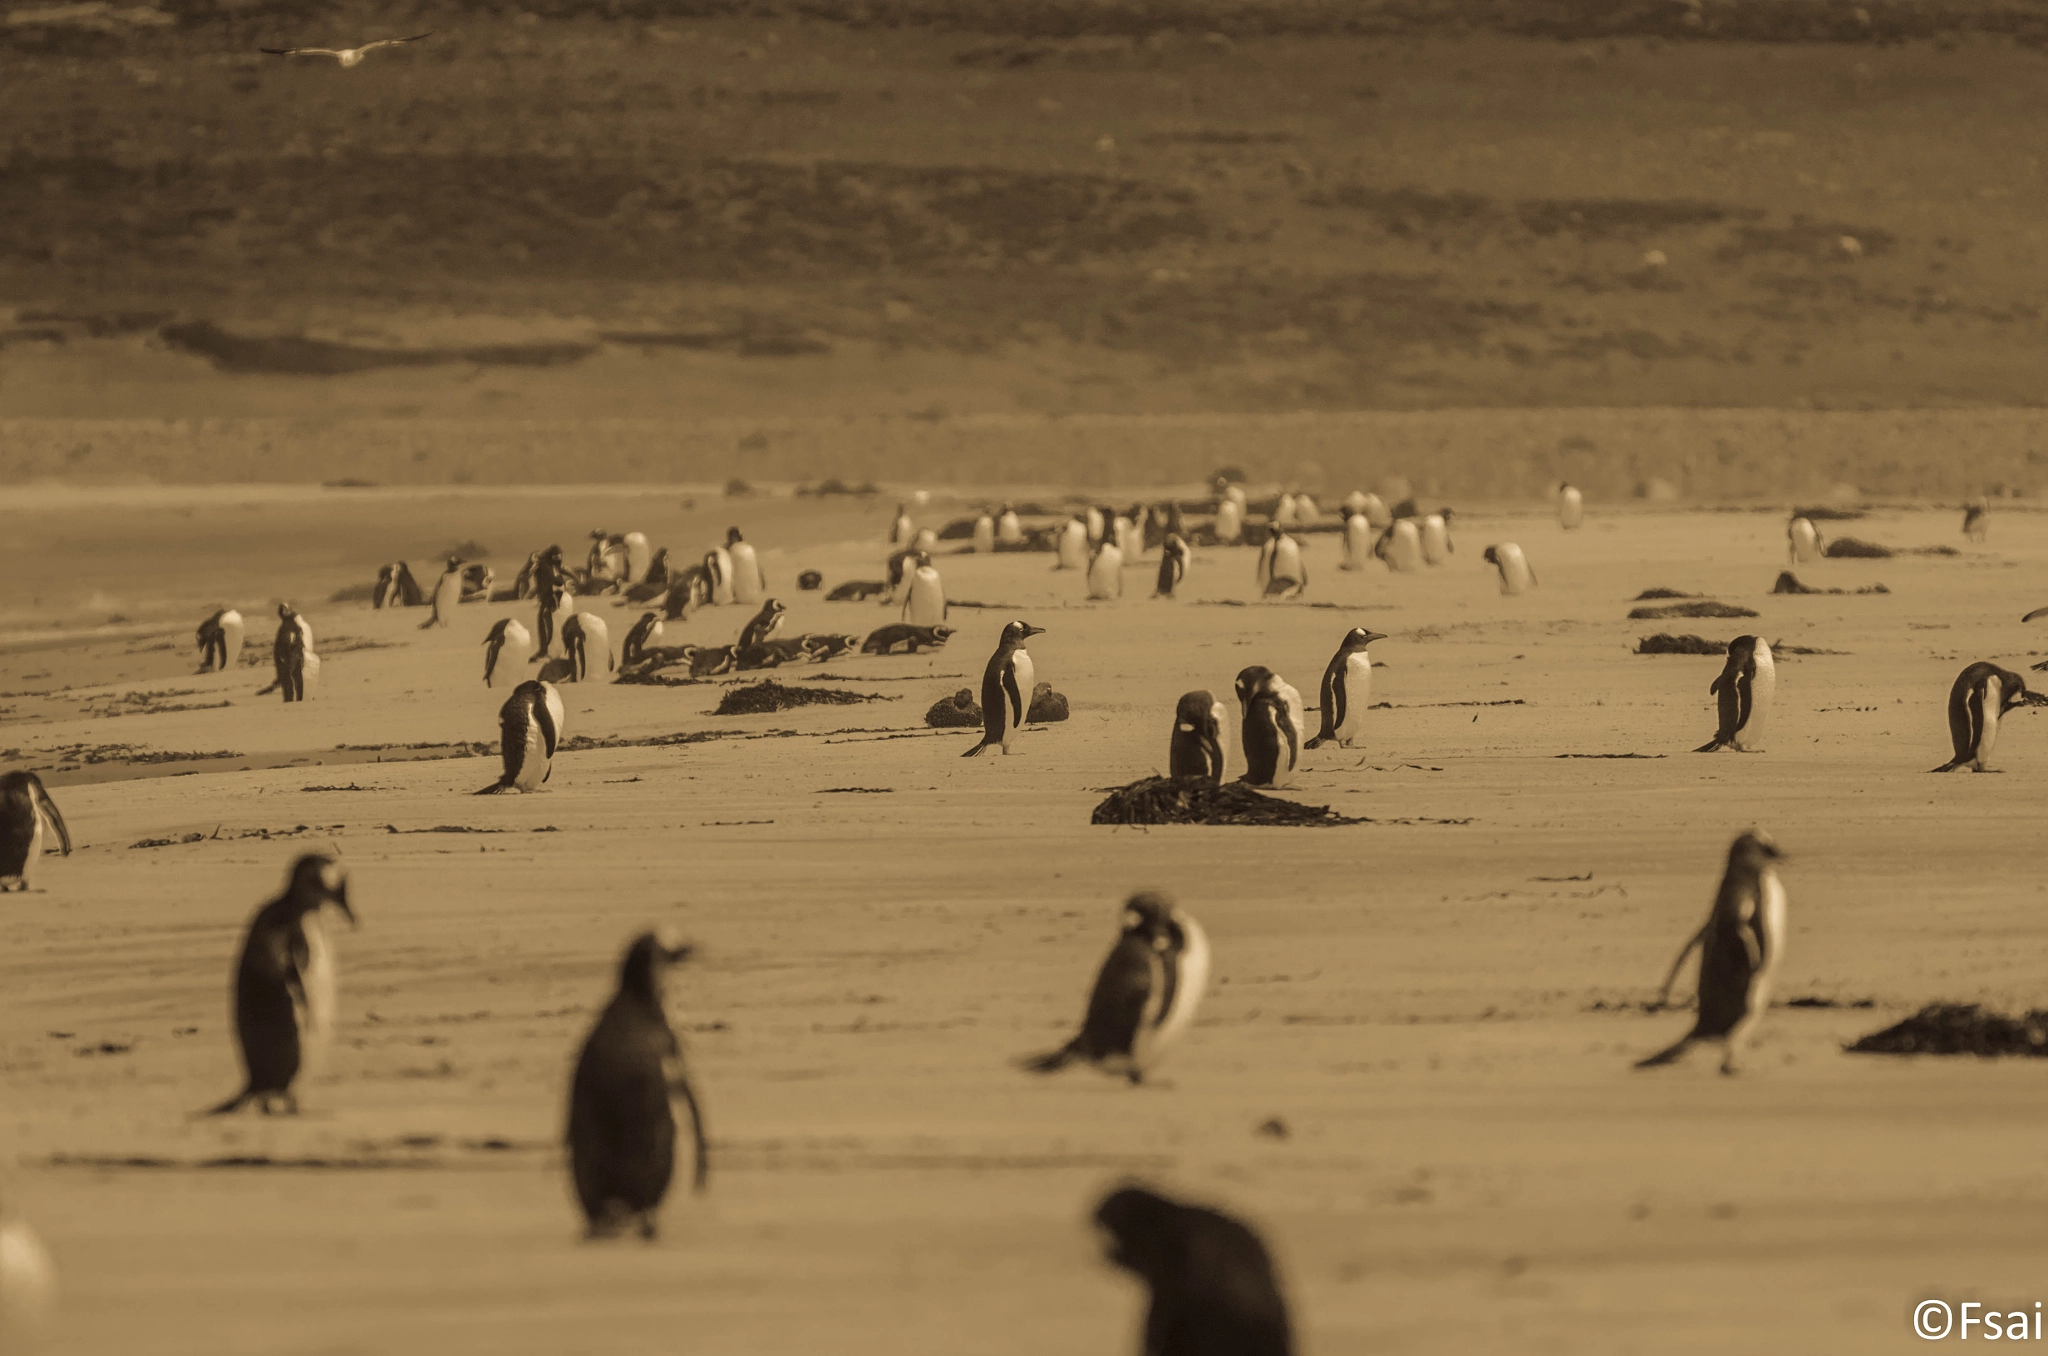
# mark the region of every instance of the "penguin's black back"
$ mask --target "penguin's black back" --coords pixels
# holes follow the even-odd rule
[[[676,1126],[669,1098],[666,1063],[680,1054],[678,1045],[657,1000],[645,994],[621,991],[610,1002],[584,1045],[573,1077],[567,1133],[575,1189],[587,1219],[597,1225],[615,1204],[630,1212],[650,1211],[664,1199],[673,1175]]]
[[[1734,739],[1747,724],[1751,715],[1753,696],[1751,684],[1755,673],[1754,637],[1740,637],[1730,645],[1723,673],[1711,688],[1718,696],[1718,727],[1715,743],[1726,743]]]
[[[1174,731],[1170,744],[1169,775],[1173,777],[1196,776],[1220,782],[1223,769],[1223,758],[1219,732],[1214,716],[1214,698],[1204,690],[1186,693],[1177,706]],[[1193,730],[1182,730],[1183,725],[1192,726]]]
[[[235,989],[235,1024],[247,1071],[247,1093],[285,1093],[296,1077],[302,1061],[299,1003],[303,1001],[302,975],[309,958],[301,922],[302,912],[287,895],[264,906],[251,922],[237,966]]]
[[[1751,864],[1731,861],[1724,875],[1702,942],[1695,1036],[1701,1038],[1725,1037],[1748,1012],[1749,987],[1756,972],[1770,961],[1770,940],[1764,926],[1760,871]]]
[[[1255,784],[1271,784],[1277,774],[1283,736],[1280,723],[1290,719],[1279,698],[1270,692],[1260,692],[1251,701],[1245,711],[1242,727],[1243,746],[1247,764],[1245,779]]]
[[[1009,690],[1014,688],[1014,679],[1009,676],[1009,663],[1013,650],[1007,646],[1000,646],[986,665],[981,691],[981,702],[984,714],[985,744],[1001,744],[1013,712]]]
[[[1092,1061],[1132,1053],[1156,982],[1154,952],[1145,933],[1137,931],[1123,932],[1105,960],[1092,991],[1079,1042],[1079,1055]]]
[[[0,876],[20,876],[26,868],[36,826],[38,781],[32,773],[16,771],[0,775]]]
[[[1254,1231],[1217,1211],[1175,1203],[1142,1188],[1127,1187],[1110,1194],[1097,1209],[1096,1220],[1117,1242],[1112,1261],[1145,1281],[1151,1294],[1142,1349],[1146,1356],[1292,1356],[1293,1346],[1289,1316],[1270,1257]]]

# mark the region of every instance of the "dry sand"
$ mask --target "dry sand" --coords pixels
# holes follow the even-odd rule
[[[1125,602],[1095,606],[1042,555],[941,559],[953,596],[1003,602],[1049,630],[1031,650],[1074,718],[1027,732],[1014,756],[961,760],[969,735],[917,731],[929,702],[975,680],[1007,611],[958,610],[948,651],[824,665],[874,705],[712,719],[720,686],[568,688],[570,735],[745,732],[697,744],[564,753],[542,795],[470,799],[496,772],[485,757],[380,763],[336,745],[492,740],[501,696],[480,683],[482,633],[507,607],[467,607],[452,631],[416,631],[425,613],[316,602],[410,541],[417,564],[445,537],[482,539],[507,556],[556,539],[576,554],[599,509],[590,493],[384,503],[377,526],[317,502],[194,509],[182,537],[114,566],[43,544],[112,520],[86,506],[7,515],[4,532],[70,589],[155,600],[99,639],[0,647],[0,717],[11,766],[55,767],[68,744],[240,755],[177,765],[107,761],[47,775],[80,851],[44,862],[41,893],[0,898],[0,1126],[10,1194],[44,1231],[67,1285],[57,1351],[183,1353],[1116,1353],[1135,1349],[1139,1293],[1099,1261],[1083,1221],[1097,1194],[1127,1172],[1244,1215],[1276,1248],[1309,1353],[1876,1351],[1913,1347],[1906,1315],[1927,1294],[2027,1305],[2040,1294],[2048,1068],[2036,1063],[1846,1058],[1838,1046],[1933,999],[2041,1002],[2043,725],[2016,717],[1998,749],[2007,776],[1926,776],[1947,754],[1942,702],[1955,672],[1979,657],[2024,664],[2048,546],[2014,513],[1963,555],[1802,566],[1815,586],[1889,585],[1886,596],[1769,597],[1784,551],[1778,514],[1598,511],[1572,536],[1528,509],[1461,516],[1454,563],[1414,577],[1337,572],[1333,538],[1312,542],[1312,606],[1202,606],[1251,595],[1251,551],[1200,550],[1181,602],[1148,601],[1154,556],[1132,568]],[[583,1246],[557,1146],[569,1063],[630,935],[674,923],[703,945],[672,993],[709,1115],[716,1155],[709,1198],[672,1197],[659,1245]],[[1308,753],[1291,794],[1382,822],[1332,830],[1090,828],[1100,790],[1161,768],[1173,700],[1265,662],[1309,693],[1339,635],[1356,622],[1384,631],[1369,749]],[[339,1042],[296,1118],[191,1119],[235,1086],[225,988],[240,929],[300,850],[333,844],[349,863],[362,929],[342,934]],[[1775,1010],[1745,1076],[1629,1069],[1686,1022],[1637,1010],[1708,906],[1729,837],[1756,823],[1788,849],[1792,934],[1778,992],[1875,1007]],[[1069,1031],[1128,890],[1168,887],[1212,934],[1217,985],[1158,1085],[1134,1089],[1082,1070],[1039,1081],[1009,1064]],[[1846,652],[1784,659],[1770,750],[1699,758],[1718,659],[1632,657],[1629,599],[1657,585],[1755,606],[1763,620],[1668,625]],[[886,508],[755,503],[741,513],[799,630],[867,631],[890,614],[792,590],[797,569],[873,578]],[[265,593],[295,589],[329,656],[313,702],[255,698],[263,670],[191,678],[190,629],[217,593],[244,604],[261,649]],[[728,513],[613,500],[606,517],[694,555]],[[1882,512],[1846,530],[1899,546],[1958,541],[1953,514]],[[1506,600],[1478,554],[1504,538],[1524,545],[1543,586]],[[100,716],[110,696],[173,689],[196,710]],[[744,613],[729,607],[671,627],[668,640],[729,641]],[[169,649],[148,622],[186,608]]]

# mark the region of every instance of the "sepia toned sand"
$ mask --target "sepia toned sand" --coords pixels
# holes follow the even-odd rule
[[[42,893],[0,896],[0,1185],[43,1232],[64,1276],[63,1353],[887,1353],[992,1356],[1134,1351],[1140,1293],[1101,1262],[1084,1220],[1101,1191],[1129,1173],[1253,1221],[1278,1254],[1307,1353],[1878,1351],[1914,1347],[1906,1316],[1927,1295],[2025,1303],[2040,1296],[2048,1069],[2034,1063],[1846,1058],[1838,1047],[1933,1000],[2039,1004],[2048,894],[2039,872],[2048,724],[2016,714],[1997,750],[2005,776],[1926,776],[1948,753],[1942,703],[1961,666],[2048,650],[2017,618],[2048,599],[2036,516],[2000,509],[1987,545],[1962,544],[1953,512],[1884,510],[1839,530],[1899,547],[1952,542],[1963,555],[1801,565],[1806,583],[1889,595],[1768,597],[1783,560],[1782,512],[1594,508],[1575,535],[1527,503],[1460,514],[1453,563],[1417,576],[1338,572],[1333,537],[1310,542],[1311,605],[1203,606],[1251,597],[1252,551],[1200,549],[1180,602],[1149,601],[1156,553],[1131,567],[1124,601],[1095,605],[1043,555],[941,558],[950,595],[1016,607],[953,612],[960,634],[936,656],[845,659],[774,676],[884,696],[866,705],[714,719],[721,686],[565,688],[570,737],[735,732],[699,743],[564,752],[543,794],[476,799],[496,760],[418,756],[496,737],[497,693],[481,685],[481,637],[512,606],[466,607],[452,630],[416,630],[426,613],[320,601],[403,553],[426,582],[436,550],[474,538],[508,579],[527,550],[558,540],[576,560],[589,527],[640,528],[688,561],[732,520],[759,543],[790,631],[868,631],[893,615],[794,591],[796,571],[879,578],[889,502],[721,501],[680,490],[534,493],[111,492],[0,512],[11,593],[0,612],[0,742],[7,765],[46,768],[79,851],[41,864]],[[658,1245],[582,1245],[558,1146],[569,1065],[634,931],[674,924],[702,947],[671,993],[714,1136],[710,1195],[672,1195]],[[1310,752],[1287,794],[1379,822],[1335,829],[1090,828],[1102,790],[1161,769],[1174,699],[1263,662],[1313,696],[1323,662],[1351,624],[1383,630],[1368,749]],[[241,928],[299,851],[339,847],[362,928],[338,935],[342,1012],[329,1070],[304,1085],[300,1118],[192,1119],[236,1086],[225,989]],[[1674,1070],[1631,1072],[1687,1020],[1639,1011],[1709,904],[1729,837],[1754,823],[1785,847],[1793,929],[1778,996],[1875,1005],[1775,1010],[1743,1077],[1720,1078],[1709,1054]],[[1011,1065],[1070,1032],[1127,891],[1168,888],[1210,931],[1216,986],[1156,1084],[1134,1089],[1084,1070],[1036,1080]],[[1048,628],[1030,650],[1074,716],[1025,732],[1014,756],[960,759],[972,736],[922,731],[925,707],[978,677],[1001,623],[1016,614]],[[1719,660],[1630,655],[1656,629],[1843,651],[1783,658],[1769,751],[1700,757]],[[310,704],[255,697],[266,668],[195,677],[191,627],[222,601],[242,607],[261,650],[274,597],[297,600],[327,657]],[[1627,622],[1631,598],[1651,585],[1703,592],[1762,612],[1758,622]],[[1503,599],[1479,553],[1501,539],[1525,547],[1541,588]],[[670,626],[667,643],[730,641],[746,610],[725,607]],[[103,714],[129,692],[156,693],[180,711]],[[637,613],[590,599],[618,641]],[[162,751],[237,756],[136,764]]]

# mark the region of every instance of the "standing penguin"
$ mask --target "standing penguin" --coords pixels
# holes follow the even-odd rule
[[[634,531],[624,534],[623,541],[627,560],[626,583],[639,585],[647,579],[653,562],[647,537],[641,532]]]
[[[531,649],[532,639],[526,628],[515,619],[505,618],[495,623],[490,630],[485,641],[486,655],[484,676],[487,687],[491,686],[501,661],[511,664],[524,662]],[[509,657],[504,653],[508,648],[513,652]]]
[[[1006,546],[1018,546],[1023,544],[1024,536],[1019,516],[1010,504],[1005,503],[996,523],[996,539],[999,544]]]
[[[1794,564],[1811,562],[1821,558],[1823,544],[1820,535],[1812,522],[1804,516],[1794,516],[1789,521],[1787,530],[1789,559]]]
[[[1712,911],[1706,923],[1682,949],[1657,1004],[1661,1007],[1686,957],[1696,945],[1701,949],[1695,1025],[1678,1043],[1637,1063],[1637,1069],[1673,1063],[1698,1041],[1722,1040],[1726,1048],[1721,1070],[1726,1075],[1737,1071],[1738,1056],[1769,1005],[1771,984],[1786,938],[1786,894],[1775,867],[1784,857],[1768,835],[1753,830],[1736,838],[1729,851],[1727,864]]]
[[[1576,530],[1583,524],[1583,495],[1576,487],[1567,482],[1559,482],[1555,492],[1557,516],[1561,528],[1565,530]]]
[[[202,654],[202,667],[198,672],[227,671],[238,662],[244,634],[244,623],[240,613],[232,608],[217,610],[199,626],[196,639]]]
[[[710,584],[710,601],[713,605],[724,606],[733,604],[735,600],[732,557],[729,551],[721,545],[706,553],[703,559],[703,565]]]
[[[1150,1293],[1141,1356],[1294,1356],[1289,1315],[1271,1258],[1257,1235],[1247,1226],[1218,1212],[1177,1203],[1140,1186],[1126,1185],[1104,1197],[1093,1216],[1104,1237],[1106,1260],[1143,1281]]]
[[[1296,525],[1296,499],[1290,492],[1282,492],[1278,497],[1270,521],[1271,525],[1283,528],[1290,528]]]
[[[463,561],[458,557],[449,555],[443,575],[437,581],[432,598],[432,611],[430,617],[420,625],[420,630],[449,625],[461,601],[463,590]]]
[[[288,703],[305,701],[316,682],[320,666],[319,658],[314,651],[311,626],[288,604],[279,604],[280,623],[273,642],[275,680],[271,687],[281,689],[282,700]]]
[[[1344,558],[1339,568],[1348,571],[1363,570],[1365,562],[1373,555],[1375,534],[1370,522],[1363,512],[1355,512],[1346,517],[1344,528]]]
[[[1421,519],[1419,529],[1422,557],[1426,564],[1435,565],[1444,563],[1455,550],[1448,532],[1453,514],[1452,509],[1444,508],[1439,513],[1427,515]]]
[[[0,893],[12,889],[26,892],[32,887],[30,878],[43,853],[46,829],[56,830],[64,856],[71,855],[72,845],[64,819],[37,775],[29,771],[12,771],[0,775]]]
[[[1257,587],[1261,597],[1293,598],[1305,591],[1307,576],[1298,541],[1276,523],[1269,525],[1267,539],[1261,548],[1256,570]]]
[[[1191,560],[1191,550],[1182,536],[1177,533],[1168,533],[1162,544],[1162,555],[1155,585],[1155,597],[1173,598],[1180,582],[1184,579]]]
[[[1393,521],[1382,534],[1375,545],[1375,553],[1393,573],[1411,573],[1419,569],[1423,562],[1420,533],[1415,520],[1404,518]]]
[[[552,683],[536,680],[521,681],[500,709],[502,778],[475,794],[484,795],[516,791],[523,793],[534,792],[551,776],[551,761],[564,728],[565,712],[558,692]]]
[[[1085,568],[1088,563],[1090,540],[1087,525],[1079,516],[1073,516],[1063,527],[1057,541],[1056,569],[1064,570]]]
[[[1098,973],[1080,1032],[1058,1050],[1022,1061],[1030,1072],[1051,1073],[1079,1059],[1136,1084],[1191,1023],[1206,987],[1210,968],[1210,948],[1203,928],[1163,893],[1147,891],[1132,895],[1123,908],[1120,934]]]
[[[764,601],[759,610],[743,627],[735,643],[735,649],[743,652],[763,646],[782,626],[786,618],[787,608],[776,599],[771,598]]]
[[[380,566],[378,579],[373,591],[373,609],[381,610],[386,607],[419,606],[423,601],[420,589],[410,570],[407,562],[401,560]]]
[[[1366,712],[1370,704],[1372,663],[1367,647],[1373,642],[1388,637],[1365,628],[1355,628],[1348,632],[1327,666],[1322,678],[1320,701],[1321,728],[1318,734],[1306,741],[1306,748],[1314,749],[1333,739],[1343,748],[1353,748],[1362,736]]]
[[[594,648],[602,655],[605,673],[615,671],[615,661],[609,645],[608,627],[603,618],[591,613],[576,613],[567,618],[562,625],[563,646],[577,682],[589,681],[590,663],[587,652]]]
[[[934,626],[946,621],[948,607],[940,574],[932,564],[929,554],[920,552],[915,558],[916,568],[910,576],[901,618],[904,623],[923,626]]]
[[[572,1078],[566,1136],[574,1187],[586,1220],[589,1239],[612,1237],[634,1224],[643,1240],[656,1237],[655,1212],[665,1197],[673,1175],[676,1127],[671,1098],[680,1095],[690,1115],[695,1155],[693,1189],[701,1193],[708,1183],[708,1146],[701,1111],[683,1064],[683,1051],[664,1010],[662,982],[666,969],[688,958],[693,948],[647,932],[631,943],[621,964],[617,990],[584,1043]]]
[[[1238,499],[1226,496],[1218,504],[1214,518],[1214,535],[1220,544],[1233,545],[1241,542],[1243,534],[1243,505]]]
[[[1225,775],[1225,755],[1221,735],[1221,727],[1226,715],[1224,705],[1204,689],[1185,693],[1177,705],[1169,755],[1169,775],[1174,778],[1199,777],[1221,786]]]
[[[1122,575],[1125,556],[1116,531],[1107,531],[1097,544],[1090,558],[1087,576],[1088,598],[1099,601],[1114,601],[1121,599],[1123,584]]]
[[[548,657],[553,648],[557,629],[558,615],[573,612],[574,605],[572,596],[567,593],[566,584],[542,578],[536,585],[536,646],[528,658],[529,663],[539,663]]]
[[[1731,748],[1739,752],[1761,751],[1775,688],[1775,668],[1770,646],[1759,636],[1741,636],[1730,642],[1723,672],[1710,686],[1710,694],[1718,694],[1719,723],[1715,737],[1695,751],[1705,753]]]
[[[332,857],[306,853],[294,864],[284,894],[261,907],[250,923],[237,965],[232,1006],[245,1074],[244,1089],[206,1114],[226,1115],[255,1100],[266,1115],[280,1102],[291,1115],[299,1109],[291,1085],[303,1070],[311,1073],[324,1053],[331,1032],[335,1003],[335,972],[332,954],[319,918],[321,905],[332,903],[355,925],[344,874]]]
[[[998,647],[987,663],[982,684],[981,701],[985,720],[983,741],[963,753],[962,757],[971,757],[998,745],[1007,756],[1013,739],[1025,720],[1036,684],[1035,668],[1024,644],[1031,637],[1046,631],[1018,619],[1008,624],[1001,634]]]
[[[1298,732],[1279,693],[1261,687],[1244,700],[1240,739],[1247,768],[1241,779],[1254,786],[1272,786],[1295,767],[1299,751]],[[1280,762],[1284,750],[1285,766]]]
[[[1084,521],[1088,544],[1092,547],[1101,541],[1109,525],[1110,517],[1100,506],[1090,506],[1085,510]]]
[[[1306,739],[1306,708],[1297,689],[1267,667],[1255,665],[1242,669],[1235,679],[1235,690],[1239,700],[1241,715],[1248,710],[1252,697],[1260,691],[1269,691],[1277,697],[1294,732],[1294,743],[1299,744]]]
[[[898,509],[892,524],[888,539],[890,545],[898,547],[906,547],[910,545],[915,535],[915,527],[907,512],[906,506],[899,503]]]
[[[993,553],[995,549],[996,537],[995,519],[984,511],[975,518],[972,531],[972,546],[976,553]]]
[[[2048,696],[2028,691],[2023,676],[1988,662],[1976,662],[1965,668],[1954,682],[1947,707],[1954,755],[1950,761],[1931,771],[1946,772],[1966,769],[1973,772],[1998,771],[1986,766],[1997,742],[2001,717],[2019,706],[2048,706]]]
[[[1483,554],[1483,560],[1497,568],[1501,594],[1517,597],[1536,584],[1536,579],[1521,548],[1513,542],[1487,546]]]
[[[765,576],[753,546],[743,541],[739,528],[733,527],[728,530],[725,550],[729,559],[732,581],[732,602],[751,606],[765,596],[766,586]]]

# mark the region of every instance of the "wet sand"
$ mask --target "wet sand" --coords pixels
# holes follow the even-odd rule
[[[541,795],[471,799],[497,770],[489,756],[386,761],[336,745],[492,742],[501,695],[481,684],[481,636],[510,606],[467,606],[449,631],[416,630],[426,612],[318,602],[437,529],[496,546],[501,578],[548,539],[576,554],[598,507],[572,490],[553,498],[385,505],[381,522],[225,507],[185,549],[54,571],[51,587],[149,596],[105,637],[56,645],[47,619],[0,644],[0,746],[46,774],[80,850],[42,863],[42,893],[0,899],[0,1114],[11,1192],[51,1244],[67,1289],[58,1352],[266,1353],[1114,1353],[1136,1348],[1139,1292],[1098,1260],[1085,1214],[1126,1173],[1246,1216],[1278,1253],[1307,1352],[1906,1350],[1911,1305],[1929,1294],[2032,1306],[2040,1273],[2048,1071],[2032,1062],[1844,1057],[1840,1045],[1932,1001],[2040,1002],[2039,778],[2048,774],[2048,725],[2016,715],[1997,749],[2004,776],[1926,776],[1948,754],[1943,704],[1956,671],[1980,657],[2025,667],[2047,556],[2027,515],[2001,510],[1986,546],[1962,544],[1952,513],[1884,511],[1839,530],[1895,546],[1956,543],[1963,554],[1798,566],[1806,583],[1889,595],[1768,597],[1784,558],[1781,514],[1599,510],[1573,535],[1526,505],[1460,515],[1453,563],[1415,576],[1338,572],[1334,538],[1312,540],[1310,606],[1251,604],[1250,550],[1200,550],[1180,602],[1149,601],[1156,555],[1131,567],[1122,603],[1095,605],[1043,555],[941,558],[952,596],[1007,604],[1049,631],[1030,648],[1073,718],[1027,731],[1013,757],[959,758],[971,735],[922,731],[924,708],[977,677],[1008,610],[955,610],[949,649],[779,672],[885,699],[767,716],[711,717],[723,685],[565,688],[571,737],[734,731],[700,743],[564,752]],[[702,945],[671,993],[714,1136],[711,1194],[671,1197],[659,1245],[583,1246],[557,1146],[570,1061],[632,933],[666,922]],[[1307,694],[1350,625],[1381,629],[1369,748],[1309,752],[1288,794],[1377,822],[1336,829],[1091,828],[1102,790],[1163,768],[1173,700],[1264,662]],[[191,1119],[235,1087],[225,988],[240,929],[300,850],[336,845],[363,927],[342,934],[339,1041],[296,1118]],[[1756,823],[1785,846],[1793,932],[1777,992],[1846,1006],[1774,1010],[1743,1077],[1721,1078],[1710,1054],[1674,1070],[1631,1072],[1687,1020],[1639,1010],[1707,909],[1730,836]],[[1084,1070],[1036,1080],[1010,1065],[1070,1031],[1127,891],[1169,888],[1212,935],[1216,987],[1156,1086],[1134,1089]],[[759,541],[790,631],[866,632],[891,613],[794,592],[795,571],[878,578],[887,505],[706,504],[686,519],[676,496],[605,510],[690,559],[730,517]],[[310,704],[255,697],[267,670],[194,677],[190,630],[216,595],[243,606],[262,649],[266,597],[289,589],[331,650]],[[1701,757],[1719,659],[1630,655],[1656,629],[1842,651],[1783,658],[1769,751]],[[1627,622],[1632,597],[1652,585],[1706,593],[1759,610],[1761,621]],[[1478,554],[1500,539],[1525,546],[1542,587],[1503,599]],[[670,626],[667,643],[730,641],[746,610],[724,607]],[[98,716],[129,691],[195,709]],[[86,529],[84,509],[37,515],[44,538]],[[592,599],[618,641],[636,613]],[[158,764],[127,761],[152,751],[238,755]]]

